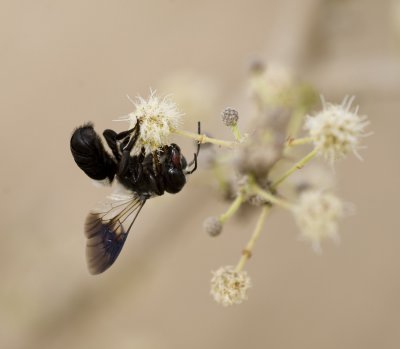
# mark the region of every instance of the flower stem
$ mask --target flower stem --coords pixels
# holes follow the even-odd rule
[[[266,218],[268,215],[270,207],[268,206],[264,206],[259,217],[255,228],[253,233],[246,246],[238,263],[235,268],[236,273],[242,270],[243,270],[244,266],[247,261],[251,256],[254,245],[260,234],[265,222]]]
[[[292,209],[292,204],[284,200],[279,198],[268,192],[264,190],[254,183],[251,188],[252,191],[271,203],[286,209]]]
[[[303,121],[305,117],[305,112],[304,108],[299,108],[298,110],[294,111],[288,125],[287,131],[287,135],[290,137],[296,137],[299,132],[300,129]]]
[[[294,146],[307,144],[312,143],[314,139],[311,137],[306,137],[302,138],[293,139],[295,138],[289,138],[286,143],[286,147],[288,147],[289,148]]]
[[[300,169],[311,160],[318,154],[318,148],[314,148],[314,149],[285,173],[272,184],[271,189],[274,189],[296,171]]]
[[[220,215],[219,219],[222,224],[224,224],[227,220],[233,216],[240,207],[243,202],[244,198],[243,195],[239,194],[225,213],[221,215]]]
[[[201,143],[201,144],[206,143],[210,143],[215,144],[221,146],[229,147],[231,148],[235,146],[235,142],[221,140],[209,137],[204,134],[198,134],[183,130],[174,129],[173,132],[179,135],[193,139]]]
[[[234,136],[236,140],[236,141],[240,142],[241,140],[241,135],[238,127],[236,123],[234,126],[231,126],[231,129]]]

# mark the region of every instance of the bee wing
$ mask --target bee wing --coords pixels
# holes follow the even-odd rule
[[[115,261],[120,253],[131,228],[144,204],[147,198],[141,197],[134,193],[126,194],[121,194],[117,192],[110,196],[97,207],[88,214],[85,224],[85,234],[87,238],[86,256],[89,272],[92,274],[100,274],[110,267]]]

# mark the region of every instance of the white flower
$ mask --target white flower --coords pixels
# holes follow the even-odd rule
[[[258,100],[265,106],[278,106],[285,105],[288,97],[288,93],[293,86],[295,80],[291,71],[285,67],[278,64],[270,63],[265,68],[257,66],[255,70],[256,73],[251,81],[251,92],[257,100]]]
[[[151,152],[168,143],[168,138],[172,131],[181,126],[181,120],[182,114],[177,109],[176,105],[169,96],[162,98],[158,97],[154,91],[152,91],[147,101],[141,97],[137,97],[136,101],[131,101],[134,103],[136,110],[125,116],[119,119],[130,121],[130,128],[133,128],[139,121],[140,131],[140,135],[135,146],[134,151],[139,152],[143,146],[147,152]]]
[[[248,276],[246,271],[235,271],[234,266],[227,266],[219,268],[217,271],[213,271],[213,276],[211,282],[211,294],[214,298],[215,301],[225,306],[242,303],[242,301],[247,299],[247,291],[250,286],[251,288],[251,282]]]
[[[301,193],[299,200],[293,211],[296,222],[301,231],[301,237],[311,242],[314,249],[317,252],[321,252],[320,241],[326,238],[330,238],[336,241],[339,241],[338,230],[338,221],[345,215],[345,207],[341,200],[331,193],[314,190],[308,190]]]
[[[345,157],[351,151],[360,159],[362,158],[358,153],[360,138],[368,136],[365,132],[365,128],[369,123],[366,116],[361,116],[357,114],[358,108],[357,106],[354,111],[349,111],[354,98],[345,97],[341,105],[327,104],[323,99],[323,110],[315,116],[307,116],[305,124],[305,129],[309,131],[310,136],[314,139],[314,145],[318,148],[320,153],[328,160],[332,163],[336,160]]]
[[[312,189],[317,189],[328,190],[334,188],[336,183],[335,181],[334,173],[326,164],[318,162],[320,163],[312,163],[309,165],[302,168],[301,171],[296,171],[289,179],[293,185],[295,189],[299,192]]]

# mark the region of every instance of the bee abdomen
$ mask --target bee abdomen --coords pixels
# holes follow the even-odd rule
[[[91,178],[97,180],[103,180],[107,178],[112,181],[115,175],[117,166],[109,154],[105,150],[100,138],[95,132],[92,124],[88,123],[76,129],[73,134],[70,141],[70,146],[72,154],[77,165]]]

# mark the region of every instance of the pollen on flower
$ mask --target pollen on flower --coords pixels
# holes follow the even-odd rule
[[[215,301],[225,306],[243,303],[242,302],[247,299],[247,291],[250,286],[251,288],[251,282],[249,277],[246,271],[235,271],[234,266],[227,266],[219,268],[218,270],[212,272],[213,276],[211,282],[211,290],[210,292],[213,297]]]
[[[321,252],[320,241],[326,238],[330,238],[335,241],[339,241],[338,230],[338,221],[345,215],[345,207],[341,200],[332,193],[315,190],[306,190],[300,194],[299,201],[293,210],[295,220],[301,231],[301,238],[308,240],[312,243],[312,246],[316,252]]]
[[[354,97],[350,98],[346,97],[340,105],[336,105],[323,102],[323,110],[314,116],[307,116],[305,124],[305,129],[309,131],[310,136],[314,139],[314,144],[319,150],[320,154],[332,163],[336,160],[345,157],[351,150],[361,160],[361,156],[357,153],[360,146],[360,138],[368,136],[364,131],[368,124],[367,117],[358,115],[358,107],[353,111],[350,110]]]
[[[148,153],[168,143],[169,134],[181,126],[181,119],[183,114],[179,112],[175,103],[171,100],[170,95],[162,98],[156,95],[156,94],[153,90],[147,100],[141,97],[137,97],[133,102],[136,110],[125,116],[120,119],[130,121],[130,128],[133,128],[138,121],[140,128],[140,135],[138,139],[134,150],[139,151],[143,146]]]

